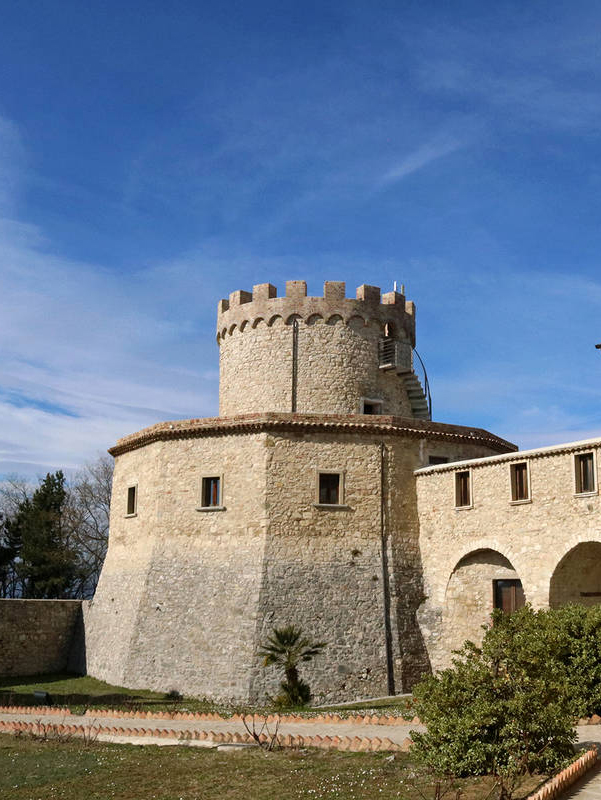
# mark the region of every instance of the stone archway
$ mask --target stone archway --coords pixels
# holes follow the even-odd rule
[[[441,641],[444,661],[447,666],[452,658],[452,650],[459,649],[467,638],[479,644],[483,635],[482,626],[490,621],[490,615],[495,605],[506,604],[506,610],[510,610],[508,604],[512,601],[515,606],[523,605],[525,599],[518,574],[509,560],[498,551],[491,549],[478,549],[462,557],[453,569],[447,585],[443,610],[442,632]]]
[[[556,608],[571,603],[578,603],[587,606],[601,604],[601,542],[593,541],[586,541],[578,544],[565,554],[556,567],[551,578],[549,596],[549,607]]]

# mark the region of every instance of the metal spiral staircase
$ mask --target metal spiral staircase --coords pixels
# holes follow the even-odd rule
[[[393,370],[403,379],[412,410],[412,415],[416,418],[427,420],[432,420],[432,403],[428,378],[424,363],[416,350],[408,343],[385,337],[379,341],[378,353],[380,370]]]

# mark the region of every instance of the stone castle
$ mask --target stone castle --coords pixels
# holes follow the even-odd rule
[[[451,650],[469,636],[476,639],[493,606],[511,609],[527,601],[536,606],[601,601],[601,532],[597,478],[599,439],[520,453],[512,444],[482,429],[431,422],[427,388],[416,373],[415,306],[400,293],[362,285],[353,300],[346,297],[344,283],[326,282],[323,297],[307,297],[304,281],[289,281],[283,298],[270,283],[234,293],[219,303],[217,325],[220,365],[220,417],[161,423],[123,438],[110,451],[115,458],[109,549],[95,597],[84,613],[87,673],[116,685],[171,690],[223,700],[255,701],[277,692],[279,674],[263,667],[259,650],[274,627],[292,623],[328,647],[304,672],[316,697],[327,702],[407,692],[424,672],[448,665]]]

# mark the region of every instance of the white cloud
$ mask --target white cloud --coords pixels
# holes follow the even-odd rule
[[[207,308],[205,290],[213,285],[210,264],[185,260],[126,275],[99,265],[70,261],[51,252],[51,245],[35,226],[5,218],[0,220],[0,317],[2,321],[2,358],[0,362],[0,474],[20,470],[25,474],[38,474],[54,467],[74,468],[114,443],[116,438],[160,419],[216,414],[217,384],[217,349],[213,342],[213,307]],[[7,175],[10,147],[0,150],[0,176]],[[15,192],[22,178],[15,168],[11,174]],[[15,129],[5,125],[9,141]],[[7,191],[4,205],[11,206],[11,196]]]
[[[454,137],[440,137],[422,145],[404,157],[394,166],[382,175],[378,182],[381,186],[396,182],[440,159],[452,153],[465,146],[467,142]]]

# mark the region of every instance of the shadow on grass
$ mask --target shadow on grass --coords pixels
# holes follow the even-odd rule
[[[47,704],[57,706],[113,706],[139,708],[168,707],[175,709],[182,704],[183,698],[171,694],[166,695],[145,690],[138,691],[110,685],[90,677],[64,673],[47,675],[4,677],[0,681],[0,706],[19,705],[26,706]]]

